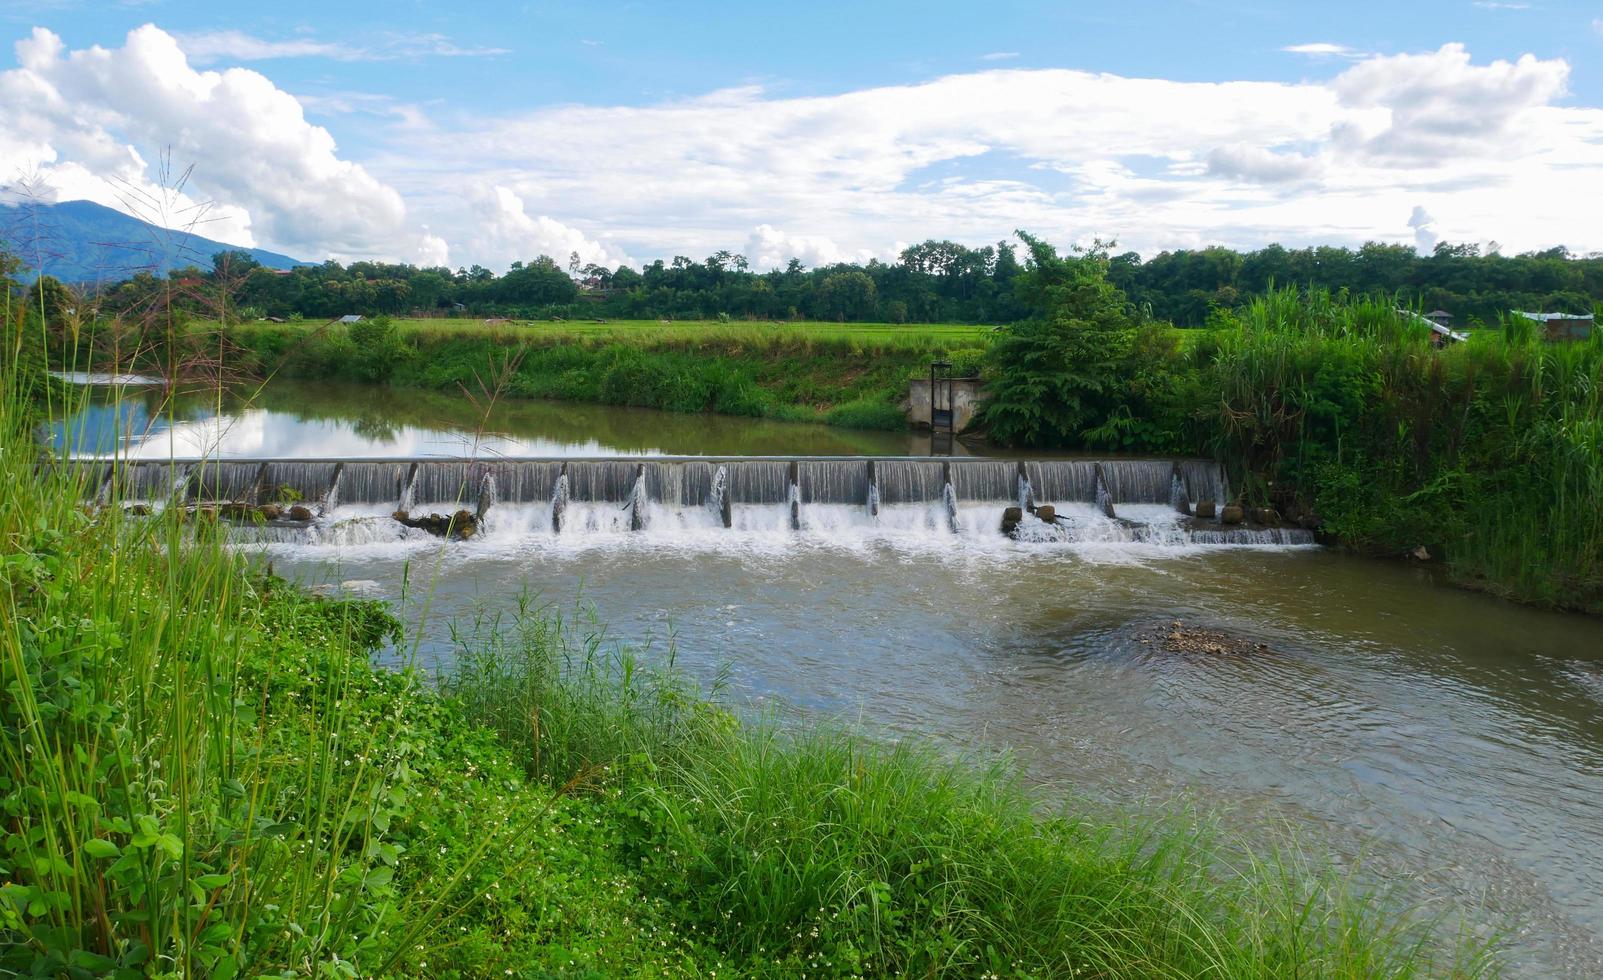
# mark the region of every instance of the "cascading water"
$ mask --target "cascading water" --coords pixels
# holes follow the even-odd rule
[[[727,488],[728,472],[726,466],[719,466],[713,476],[706,503],[707,509],[716,517],[724,528],[730,528],[732,524],[732,507]]]
[[[415,504],[415,498],[418,475],[420,464],[412,463],[409,468],[397,506],[397,510],[401,512],[409,512]]]
[[[1310,533],[1297,529],[1225,526],[1184,516],[1182,506],[1227,489],[1220,466],[1202,461],[1131,460],[839,459],[667,459],[317,461],[313,460],[134,462],[82,461],[96,469],[84,483],[104,498],[175,502],[307,500],[321,503],[317,526],[260,528],[260,540],[346,546],[422,540],[426,533],[391,520],[392,511],[448,513],[478,504],[478,516],[494,511],[474,541],[539,534],[601,541],[629,531],[694,538],[727,528],[733,537],[787,533],[847,542],[926,540],[954,532],[975,545],[998,539],[1002,510],[1017,505],[1026,512],[1013,537],[1024,542],[1136,543],[1157,546],[1248,544],[1270,546],[1312,543]],[[1050,505],[1057,511],[1053,520],[1037,520],[1030,509]]]
[[[319,509],[319,516],[326,516],[332,513],[338,505],[340,481],[343,475],[345,464],[341,463],[336,465],[332,479]]]
[[[956,490],[952,482],[947,482],[943,490],[943,502],[945,507],[947,523],[951,532],[955,534],[960,533],[960,528],[958,512],[958,498]]]

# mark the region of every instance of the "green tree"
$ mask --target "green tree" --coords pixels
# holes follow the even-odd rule
[[[821,313],[825,316],[840,320],[865,318],[873,313],[876,300],[876,288],[874,282],[866,273],[859,270],[833,272],[824,278],[816,293],[816,302]]]
[[[994,375],[982,417],[993,438],[1007,445],[1072,446],[1083,443],[1087,431],[1103,425],[1126,405],[1125,393],[1140,316],[1124,294],[1107,279],[1108,251],[1102,243],[1067,257],[1059,256],[1051,245],[1019,231],[1029,253],[1028,269],[1016,279],[1019,298],[1034,315],[1010,328],[992,347],[989,359]]]

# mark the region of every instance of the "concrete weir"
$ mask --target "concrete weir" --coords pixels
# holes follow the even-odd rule
[[[1184,459],[1092,459],[1024,460],[918,457],[627,457],[623,458],[228,459],[142,460],[76,459],[73,464],[96,470],[91,482],[99,499],[170,506],[233,505],[229,513],[286,501],[304,502],[321,523],[336,520],[341,513],[388,514],[414,528],[433,515],[471,517],[474,527],[494,528],[498,510],[541,511],[539,525],[563,536],[601,527],[649,534],[656,519],[693,520],[728,529],[740,527],[740,513],[753,509],[778,510],[790,531],[804,531],[814,510],[846,504],[872,526],[891,508],[926,507],[935,525],[956,534],[965,520],[973,524],[977,506],[994,507],[985,522],[994,530],[1005,509],[1015,507],[1031,521],[1012,522],[1023,532],[1031,522],[1065,528],[1074,522],[1066,513],[1128,524],[1120,510],[1160,505],[1171,514],[1188,512],[1192,501],[1230,501],[1224,470],[1212,461]],[[1044,522],[1033,517],[1042,506],[1050,517]]]

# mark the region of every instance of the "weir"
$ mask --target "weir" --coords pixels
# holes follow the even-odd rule
[[[873,524],[883,523],[889,511],[923,510],[932,527],[956,533],[996,528],[1007,507],[1032,515],[1042,506],[1041,528],[1025,528],[1024,539],[1061,539],[1061,529],[1098,519],[1108,528],[1138,524],[1152,509],[1188,515],[1194,502],[1230,500],[1224,469],[1212,461],[1185,459],[1008,459],[901,457],[654,457],[650,458],[421,458],[384,460],[206,459],[147,461],[73,460],[74,465],[97,468],[89,485],[99,499],[181,506],[205,503],[249,504],[305,502],[323,523],[354,512],[371,519],[397,510],[416,515],[468,511],[486,527],[537,526],[559,535],[614,529],[648,533],[659,519],[674,527],[736,528],[752,524],[763,511],[794,532],[805,530],[820,520],[835,526],[848,518],[831,516],[842,507]],[[1246,529],[1209,525],[1188,533],[1187,542],[1240,541]],[[1280,529],[1276,542],[1303,543],[1311,537],[1299,529]],[[502,511],[538,514],[538,520]]]

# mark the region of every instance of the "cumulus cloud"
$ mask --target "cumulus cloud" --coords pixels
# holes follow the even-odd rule
[[[1409,220],[1407,224],[1414,232],[1416,250],[1421,254],[1430,254],[1439,239],[1435,232],[1435,221],[1423,207],[1416,205],[1413,209]]]
[[[572,254],[578,254],[581,263],[615,265],[627,258],[620,252],[588,237],[581,231],[543,215],[530,215],[522,198],[511,187],[497,186],[476,188],[471,194],[476,232],[473,247],[474,261],[502,268],[514,261],[528,261],[546,254],[565,266]]]
[[[1488,150],[1501,142],[1524,137],[1514,125],[1532,110],[1547,105],[1566,91],[1569,69],[1565,62],[1524,55],[1514,63],[1502,60],[1476,67],[1462,44],[1447,44],[1435,53],[1372,58],[1351,68],[1336,78],[1332,86],[1345,106],[1380,112],[1342,126],[1337,134],[1353,149],[1404,164]]]
[[[870,249],[848,250],[825,236],[788,234],[768,224],[761,224],[753,230],[746,243],[744,252],[751,267],[759,271],[766,271],[787,266],[792,258],[799,260],[804,266],[815,267],[844,262],[865,262],[878,256]]]
[[[63,192],[109,204],[130,199],[165,202],[173,177],[148,163],[154,153],[194,168],[181,201],[213,199],[231,220],[203,232],[237,244],[264,244],[305,257],[409,254],[417,249],[401,196],[357,164],[339,156],[331,133],[306,121],[300,102],[257,72],[235,68],[220,72],[195,70],[173,36],[149,24],[129,33],[122,48],[67,51],[60,38],[41,28],[15,46],[19,67],[0,74],[0,103],[18,108],[0,140],[0,182],[31,173]],[[156,215],[159,222],[174,224],[168,215]]]

